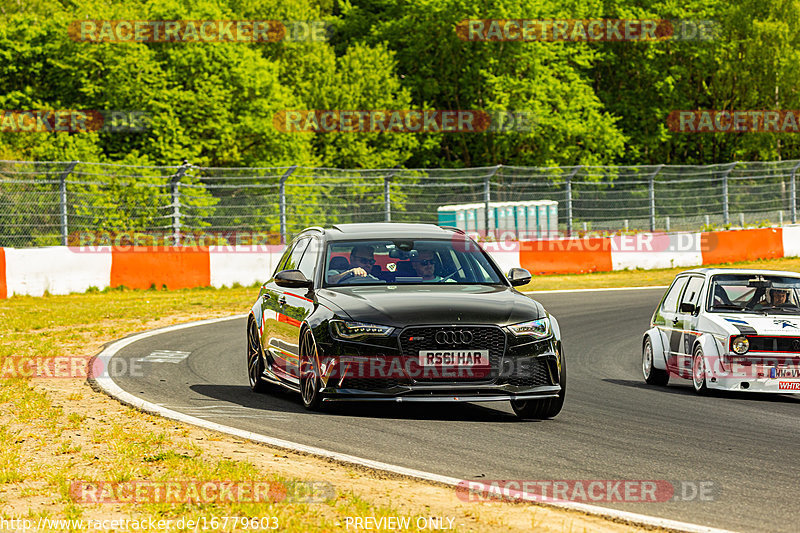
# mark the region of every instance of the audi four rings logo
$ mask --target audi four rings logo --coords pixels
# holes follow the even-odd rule
[[[473,339],[473,335],[470,331],[460,330],[454,331],[440,331],[435,334],[435,339],[438,344],[466,344],[471,343]]]

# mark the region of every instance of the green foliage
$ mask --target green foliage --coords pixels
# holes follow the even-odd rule
[[[184,2],[175,0],[118,4],[95,0],[78,5],[42,0],[35,2],[3,2],[0,20],[0,109],[106,109],[147,111],[153,117],[147,132],[35,133],[0,133],[0,156],[4,159],[122,161],[131,156],[143,164],[176,164],[185,159],[202,166],[284,166],[292,164],[350,168],[378,168],[434,166],[549,165],[628,163],[706,163],[735,160],[792,158],[799,146],[792,134],[688,134],[668,131],[666,118],[673,109],[795,109],[799,107],[800,5],[795,1],[751,0],[736,3],[694,0],[679,4],[663,0],[645,6],[630,0],[579,2],[429,0],[333,1],[285,0]],[[325,20],[335,28],[331,42],[187,44],[156,43],[96,44],[72,41],[65,30],[72,20],[81,19],[232,19]],[[271,118],[282,109],[411,109],[521,110],[535,114],[533,131],[463,134],[286,134],[275,130]],[[458,38],[454,24],[468,18],[516,18],[637,18],[715,20],[719,31],[712,41],[574,43],[465,42]]]
[[[678,3],[666,0],[653,2],[644,8],[629,0],[607,1],[605,16],[620,18],[649,18],[696,20],[714,20],[716,29],[713,40],[669,41],[654,43],[606,43],[599,46],[604,58],[594,68],[595,90],[609,112],[625,119],[621,124],[629,139],[627,163],[702,164],[736,161],[797,159],[799,144],[795,133],[680,133],[667,130],[667,117],[672,110],[738,110],[799,109],[800,96],[797,89],[800,76],[796,68],[800,52],[800,2],[780,0],[748,0],[733,3],[716,0],[694,0]]]

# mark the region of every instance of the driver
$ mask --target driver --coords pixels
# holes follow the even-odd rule
[[[769,298],[771,306],[777,306],[788,303],[789,291],[786,289],[780,289],[774,288],[770,290]]]
[[[375,264],[374,254],[374,250],[371,246],[365,245],[355,245],[351,251],[350,256],[350,260],[351,268],[340,273],[328,276],[329,283],[338,283],[344,279],[354,276],[359,277],[366,277]]]
[[[772,288],[768,290],[765,299],[762,300],[753,308],[757,310],[770,307],[785,306],[790,303],[789,300],[789,289],[781,288]]]

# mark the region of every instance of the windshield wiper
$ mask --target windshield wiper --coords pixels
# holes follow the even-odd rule
[[[713,304],[712,309],[716,310],[717,309],[723,309],[741,311],[751,311],[742,307],[730,304],[721,304],[719,305],[714,305]]]

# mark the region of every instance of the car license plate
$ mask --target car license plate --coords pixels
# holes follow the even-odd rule
[[[774,367],[770,373],[772,378],[800,378],[800,368]]]
[[[465,349],[463,350],[421,350],[419,353],[419,365],[426,367],[486,367],[490,366],[488,350],[473,350]]]

